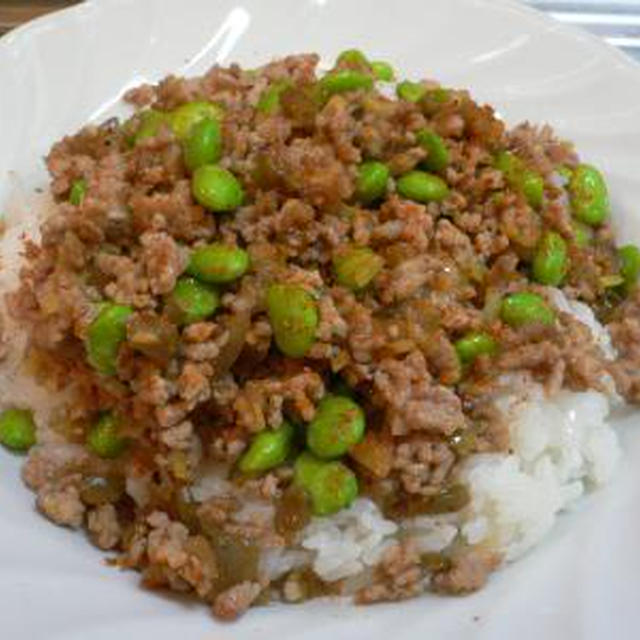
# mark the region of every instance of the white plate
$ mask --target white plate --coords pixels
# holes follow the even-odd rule
[[[363,1],[327,0],[231,1],[95,0],[24,27],[0,40],[0,202],[8,209],[16,204],[11,191],[46,184],[41,158],[54,141],[90,119],[99,120],[112,113],[124,89],[145,80],[157,79],[169,72],[195,75],[214,63],[236,61],[250,67],[280,54],[316,50],[328,59],[352,45],[393,62],[403,75],[439,77],[444,84],[470,88],[479,99],[493,103],[511,124],[523,119],[551,122],[561,134],[575,140],[584,157],[603,167],[609,180],[617,223],[624,238],[640,241],[638,160],[640,156],[640,71],[636,65],[591,36],[565,28],[528,9],[504,0],[445,0]],[[255,609],[234,626],[216,624],[204,607],[137,589],[135,576],[101,566],[100,555],[81,536],[49,525],[33,512],[32,497],[18,479],[20,460],[0,452],[0,636],[9,639],[85,640],[122,639],[185,640],[339,638],[376,640],[389,638],[578,639],[630,639],[639,637],[640,613],[637,598],[640,588],[640,433],[631,428],[638,414],[621,430],[627,457],[613,485],[582,503],[580,511],[564,518],[549,540],[517,564],[498,573],[483,592],[463,599],[427,597],[406,603],[363,608],[323,604]]]

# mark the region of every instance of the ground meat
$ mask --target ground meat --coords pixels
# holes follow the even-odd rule
[[[38,492],[36,504],[39,510],[55,524],[77,528],[83,524],[85,507],[81,500],[78,488],[73,484],[67,481],[62,483],[58,482],[51,484],[45,484]]]
[[[230,588],[217,596],[214,602],[213,607],[214,616],[224,620],[234,620],[248,609],[258,596],[262,590],[260,583],[245,581]]]
[[[122,532],[119,524],[115,507],[111,504],[106,504],[89,511],[87,518],[87,528],[93,542],[100,548],[106,550],[113,549],[119,543]]]
[[[444,571],[435,573],[432,577],[432,587],[437,591],[450,594],[463,594],[475,591],[484,586],[490,573],[500,565],[501,557],[494,552],[478,548],[468,548],[454,554],[451,560],[451,567]]]
[[[146,233],[141,236],[140,241],[143,248],[142,258],[149,284],[152,293],[157,295],[166,294],[172,291],[175,285],[177,278],[185,268],[187,263],[187,255],[184,249],[180,248],[170,235],[164,232],[157,233]]]
[[[414,597],[423,590],[423,572],[420,562],[420,556],[413,541],[409,540],[395,544],[385,552],[381,561],[376,570],[373,584],[362,589],[356,594],[356,602],[363,604],[384,601],[394,601]]]
[[[53,443],[34,447],[30,452],[22,469],[22,477],[26,485],[36,491],[53,482],[70,470],[77,469],[89,460],[89,454],[81,445],[66,443]]]
[[[162,431],[159,437],[161,442],[171,449],[182,450],[186,450],[190,449],[192,445],[193,427],[192,423],[189,421],[184,421],[179,424]]]
[[[269,426],[276,429],[283,421],[282,409],[285,403],[290,404],[290,409],[306,421],[312,420],[315,410],[315,404],[324,394],[324,385],[320,376],[314,372],[304,371],[291,377],[282,379],[267,379],[251,381],[240,391],[234,401],[234,408],[237,414],[239,424],[251,432],[259,431]]]
[[[161,570],[160,572],[154,571],[147,582],[149,586],[175,585],[174,580],[178,579],[195,590],[202,598],[210,592],[219,574],[218,565],[212,549],[205,539],[199,536],[190,536],[187,528],[179,522],[172,522],[166,514],[154,511],[146,520],[151,529],[146,539],[146,558],[149,566]]]
[[[640,403],[640,288],[637,288],[634,296],[629,299],[621,308],[616,319],[608,325],[614,345],[620,353],[619,359],[609,365],[609,369],[615,380],[618,390],[629,402]]]
[[[420,438],[414,438],[408,441],[398,444],[395,450],[393,466],[398,472],[405,492],[413,494],[418,493],[429,495],[435,492],[445,481],[456,459],[455,455],[445,443],[436,441],[430,442]]]
[[[424,356],[415,352],[403,361],[383,361],[374,376],[374,385],[381,398],[388,404],[388,423],[395,436],[405,435],[413,431],[425,431],[449,435],[458,429],[463,428],[466,422],[460,399],[451,389],[438,385],[434,385],[427,371]]]

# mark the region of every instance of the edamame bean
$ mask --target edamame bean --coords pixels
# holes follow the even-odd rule
[[[640,249],[633,245],[626,245],[619,248],[618,252],[620,263],[620,274],[624,280],[624,287],[627,291],[631,291],[638,281],[640,274]]]
[[[384,82],[393,82],[395,77],[394,69],[390,64],[384,61],[374,61],[369,64],[377,80]]]
[[[138,119],[138,127],[129,142],[134,145],[145,140],[152,138],[158,135],[163,125],[169,126],[169,117],[166,113],[153,109],[149,109],[139,113],[137,117]]]
[[[194,124],[183,142],[183,154],[185,165],[189,171],[193,171],[204,165],[217,162],[222,157],[222,138],[219,122],[207,117]]]
[[[373,78],[368,74],[349,69],[341,69],[327,73],[320,81],[320,88],[328,95],[358,90],[369,90],[373,88]]]
[[[120,422],[116,416],[110,412],[102,415],[93,427],[88,431],[86,442],[88,449],[101,458],[111,459],[116,458],[123,453],[127,445],[127,440],[119,434],[120,428]]]
[[[591,227],[574,219],[572,225],[573,233],[573,237],[575,244],[578,248],[587,248],[593,241],[594,233]]]
[[[415,170],[401,176],[397,182],[397,191],[402,197],[423,203],[435,202],[439,202],[445,199],[449,193],[449,189],[445,181],[439,177],[426,172]]]
[[[426,92],[420,101],[421,108],[424,114],[428,116],[434,116],[449,99],[451,94],[449,89],[441,87],[436,88],[427,90]]]
[[[455,342],[455,349],[462,364],[469,364],[475,360],[479,355],[492,355],[496,353],[498,346],[495,340],[489,334],[481,332],[471,332],[466,335]]]
[[[290,453],[294,432],[293,426],[285,421],[281,426],[274,430],[264,430],[254,437],[248,449],[239,460],[239,471],[246,474],[263,472],[282,464]]]
[[[502,151],[496,155],[494,166],[503,173],[507,184],[514,190],[521,191],[530,205],[535,208],[539,208],[542,204],[544,191],[544,180],[538,173],[526,168],[523,161],[513,153],[506,151]]]
[[[338,284],[355,291],[363,289],[372,281],[382,268],[383,264],[383,258],[370,249],[365,247],[362,248],[354,247],[336,255],[333,260],[333,264]]]
[[[311,294],[299,285],[291,284],[274,284],[269,287],[267,295],[267,308],[276,344],[282,353],[293,358],[303,357],[315,342],[317,326],[319,321],[317,306]]]
[[[307,445],[312,453],[321,458],[326,459],[337,458],[347,453],[350,447],[358,443],[363,438],[366,426],[364,412],[353,399],[342,396],[328,395],[320,401],[313,419],[307,428]]]
[[[555,321],[555,315],[553,311],[546,302],[540,295],[529,292],[520,292],[508,296],[502,301],[500,313],[502,320],[511,327],[518,328],[526,325],[535,323],[549,325]]]
[[[551,286],[558,286],[562,281],[566,275],[568,268],[568,260],[567,245],[564,239],[556,232],[549,231],[544,234],[537,248],[532,265],[532,271],[534,279],[539,283]]]
[[[349,468],[339,461],[332,461],[324,464],[316,472],[308,488],[313,513],[317,516],[325,516],[333,514],[350,505],[358,495],[358,484],[355,474]]]
[[[350,469],[340,462],[320,460],[306,451],[298,457],[294,466],[294,482],[309,494],[314,515],[329,515],[336,512],[349,505],[356,498],[358,491],[358,486],[356,477]]]
[[[69,196],[69,203],[75,206],[80,206],[84,200],[87,190],[87,184],[85,179],[81,178],[74,181],[72,184]]]
[[[422,129],[416,135],[416,141],[426,150],[428,154],[426,158],[422,163],[423,167],[429,171],[435,172],[439,172],[446,168],[450,160],[450,156],[449,151],[443,139],[434,132],[427,129]]]
[[[542,206],[544,193],[544,181],[541,175],[531,170],[526,169],[522,172],[521,181],[521,186],[522,192],[530,206],[538,209]]]
[[[175,321],[180,324],[189,324],[203,320],[212,315],[220,305],[220,295],[216,289],[191,277],[182,277],[177,281],[174,289],[169,296],[168,301],[171,315],[175,316]]]
[[[580,221],[591,226],[597,226],[603,223],[609,214],[609,201],[607,187],[603,176],[595,167],[585,164],[580,164],[574,171],[569,183],[569,189],[571,205],[574,216]]]
[[[168,115],[172,129],[176,137],[181,140],[185,140],[193,126],[204,118],[221,121],[224,115],[224,110],[220,105],[205,101],[192,101],[178,107]]]
[[[229,171],[216,165],[205,165],[197,168],[192,177],[192,194],[196,201],[206,208],[214,212],[225,212],[232,211],[241,206],[244,198],[244,191],[236,177]]]
[[[375,161],[369,161],[359,165],[356,187],[356,194],[359,199],[367,205],[381,198],[385,195],[390,172],[387,166],[383,163]]]
[[[235,246],[216,243],[196,248],[192,253],[187,268],[187,273],[201,280],[209,283],[226,284],[234,281],[241,277],[247,272],[250,262],[249,254],[244,250]]]
[[[129,306],[107,303],[102,306],[100,311],[88,328],[86,346],[89,363],[100,373],[104,375],[115,375],[118,354],[121,343],[126,339],[126,332],[127,322],[133,311]]]
[[[0,443],[11,450],[18,452],[24,452],[31,448],[36,442],[36,429],[31,410],[13,408],[3,411],[0,415]]]
[[[294,466],[294,482],[298,485],[305,489],[308,489],[312,482],[317,472],[326,462],[317,458],[308,452],[302,452],[296,459]]]
[[[280,108],[280,97],[283,91],[290,87],[291,83],[288,81],[284,81],[273,84],[263,91],[257,104],[256,105],[256,109],[264,113],[271,114],[275,113]]]
[[[337,59],[337,63],[343,63],[350,66],[369,68],[369,63],[364,53],[357,49],[349,49],[340,53]]]
[[[427,93],[427,88],[422,84],[406,80],[399,83],[396,87],[396,93],[399,98],[406,101],[416,103]]]

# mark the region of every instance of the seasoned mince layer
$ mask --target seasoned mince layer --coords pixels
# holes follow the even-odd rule
[[[640,403],[640,253],[634,245],[615,245],[605,178],[548,128],[524,123],[509,131],[491,107],[475,103],[468,92],[426,81],[395,83],[392,67],[350,49],[323,75],[316,54],[290,56],[254,70],[214,67],[201,78],[169,78],[127,92],[134,115],[88,126],[56,143],[47,158],[54,204],[37,237],[25,237],[18,286],[6,294],[5,336],[26,333],[19,374],[33,378],[57,402],[48,410],[7,398],[0,419],[0,441],[11,449],[29,452],[22,472],[41,512],[56,524],[85,529],[96,547],[112,552],[112,564],[139,571],[144,586],[186,592],[208,604],[216,617],[232,620],[251,606],[275,600],[298,602],[324,595],[349,595],[358,603],[403,599],[428,591],[461,595],[481,588],[493,570],[527,550],[551,528],[555,515],[588,488],[606,482],[620,453],[615,435],[606,422],[610,401]]]

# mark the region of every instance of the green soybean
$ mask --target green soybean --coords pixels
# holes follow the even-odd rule
[[[343,63],[347,65],[358,67],[368,67],[369,65],[367,58],[363,52],[357,49],[349,49],[340,53],[337,59],[337,63]]]
[[[130,141],[134,145],[145,140],[152,138],[158,135],[162,127],[170,125],[169,117],[167,113],[152,109],[148,109],[139,113],[137,117],[138,119],[138,127]]]
[[[373,78],[368,74],[349,69],[341,69],[327,73],[320,81],[320,87],[327,95],[331,95],[341,93],[358,90],[369,90],[373,88]]]
[[[423,203],[435,202],[439,202],[445,199],[449,193],[449,189],[445,181],[441,178],[437,176],[426,172],[415,170],[401,176],[397,182],[397,191],[402,197]]]
[[[218,161],[222,155],[222,138],[220,126],[218,121],[208,118],[203,118],[193,126],[183,142],[183,156],[186,168],[193,171],[202,166],[208,164],[212,164]]]
[[[448,166],[450,159],[449,151],[443,139],[436,133],[427,129],[423,129],[416,134],[417,141],[428,153],[427,157],[422,163],[423,167],[429,171],[435,172],[439,172],[443,170]]]
[[[387,185],[390,175],[389,168],[383,163],[375,161],[369,161],[362,164],[358,167],[358,173],[356,185],[356,194],[359,199],[367,205],[382,198],[386,193]]]
[[[551,286],[557,286],[562,282],[566,275],[568,269],[569,261],[566,241],[556,232],[549,231],[544,234],[536,250],[532,265],[532,273],[534,278],[537,282]]]
[[[451,94],[450,90],[442,87],[438,87],[436,88],[427,90],[422,98],[421,97],[420,104],[421,108],[424,114],[428,116],[434,116],[449,99]]]
[[[188,277],[182,277],[177,282],[168,299],[168,303],[172,313],[179,324],[189,324],[203,320],[212,315],[218,308],[220,304],[220,294],[215,288],[194,278]]]
[[[169,114],[169,120],[172,129],[176,137],[181,140],[185,140],[193,126],[205,118],[221,121],[224,115],[224,109],[219,105],[205,101],[193,101],[184,104],[178,107]]]
[[[455,342],[455,349],[462,364],[471,364],[479,355],[492,355],[496,353],[498,349],[497,341],[487,333],[479,332],[471,332],[466,335]]]
[[[591,227],[574,219],[572,226],[574,244],[579,248],[585,248],[592,244],[594,236],[594,233]]]
[[[325,516],[336,512],[350,505],[357,496],[358,492],[358,484],[355,474],[341,462],[320,460],[306,451],[298,457],[294,466],[294,482],[308,493],[311,500],[312,513],[318,516]]]
[[[87,184],[85,178],[75,180],[72,184],[71,189],[69,195],[69,203],[75,206],[80,206],[84,200],[87,190]]]
[[[250,265],[249,255],[245,250],[235,246],[218,243],[214,243],[195,249],[191,254],[187,268],[187,273],[205,282],[217,284],[226,284],[237,280],[246,273]]]
[[[254,437],[247,450],[240,459],[238,466],[241,472],[246,474],[263,472],[278,466],[284,462],[291,451],[294,433],[293,426],[285,421],[281,426],[274,430],[264,430]]]
[[[538,208],[542,205],[544,190],[544,180],[538,173],[526,168],[524,163],[521,158],[510,152],[506,151],[499,152],[495,159],[494,166],[503,173],[508,184],[511,188],[521,192],[532,207]]]
[[[307,427],[307,445],[310,451],[319,458],[328,459],[336,458],[346,454],[351,447],[362,440],[366,426],[364,411],[353,399],[343,396],[328,395],[320,401],[313,419]]]
[[[422,84],[406,80],[399,83],[396,87],[396,93],[399,98],[406,101],[415,103],[420,101],[424,97],[427,92],[427,88]]]
[[[288,81],[282,81],[271,85],[263,91],[256,105],[257,110],[267,114],[274,114],[280,107],[280,97],[283,91],[290,87],[291,83]]]
[[[24,452],[31,448],[36,442],[36,429],[31,410],[13,408],[3,411],[0,415],[0,443],[11,450],[18,452]]]
[[[372,61],[370,64],[372,70],[377,80],[384,82],[393,82],[395,77],[395,73],[393,67],[388,63],[384,61]]]
[[[355,291],[363,289],[372,281],[382,268],[384,259],[369,248],[355,247],[337,255],[333,259],[333,264],[337,283],[345,287]]]
[[[507,296],[502,302],[500,312],[502,320],[511,327],[517,328],[536,323],[541,324],[550,325],[554,323],[555,319],[555,315],[553,311],[546,302],[540,295],[529,292],[521,292]]]
[[[109,412],[102,415],[93,427],[88,431],[86,442],[88,449],[101,458],[110,459],[119,457],[124,451],[128,444],[127,439],[120,435],[120,420],[113,414]]]
[[[89,363],[100,373],[104,375],[115,375],[118,354],[120,346],[126,337],[127,322],[133,311],[129,306],[107,303],[102,307],[97,316],[89,326],[87,334],[86,347]]]
[[[323,464],[316,472],[308,488],[308,492],[311,500],[312,513],[317,516],[325,516],[333,514],[350,505],[358,495],[358,484],[355,474],[345,465],[337,460]]]
[[[244,191],[236,177],[229,171],[217,165],[208,164],[197,168],[194,172],[192,178],[192,194],[196,201],[203,206],[213,212],[225,212],[232,211],[240,207],[244,199]]]
[[[522,192],[529,204],[533,207],[538,209],[542,206],[544,193],[544,181],[541,175],[531,170],[526,169],[522,172],[521,181],[521,186]]]
[[[274,335],[275,342],[281,352],[290,357],[303,357],[315,342],[317,329],[319,320],[317,306],[312,296],[303,287],[293,284],[274,284],[269,287],[267,294],[267,309]]]
[[[624,281],[624,288],[628,291],[634,288],[640,276],[640,249],[633,245],[626,245],[619,248],[618,253],[620,264],[620,274]]]
[[[302,452],[296,459],[294,465],[294,482],[298,485],[305,489],[309,488],[317,472],[326,462],[317,458],[308,452]]]
[[[568,186],[573,214],[579,221],[591,226],[598,226],[605,221],[609,213],[609,201],[606,183],[602,175],[595,167],[585,164],[581,164],[574,170]]]

